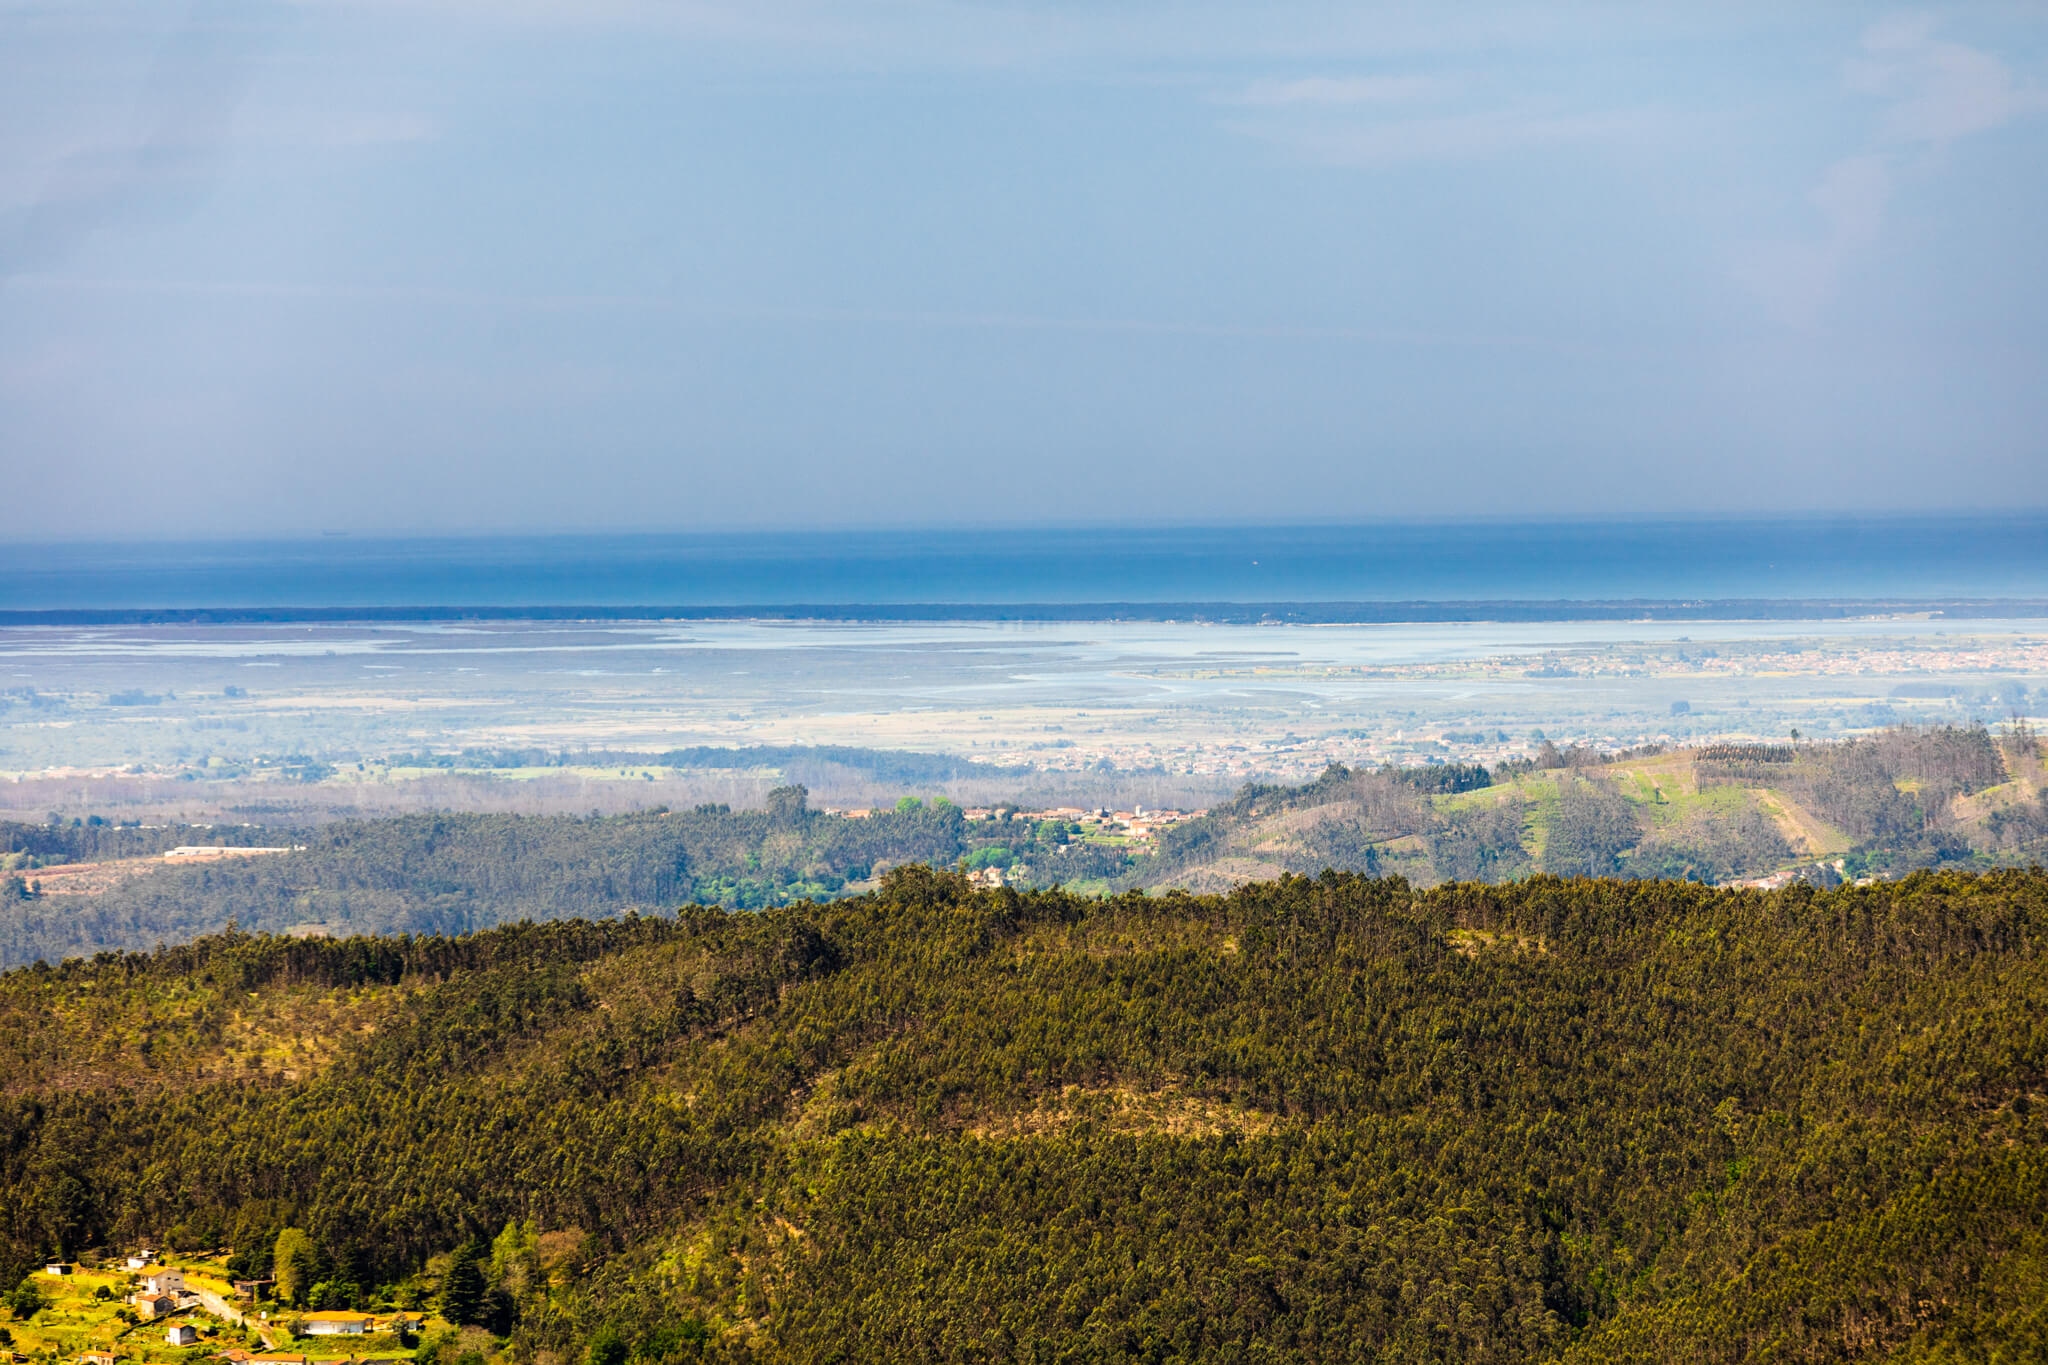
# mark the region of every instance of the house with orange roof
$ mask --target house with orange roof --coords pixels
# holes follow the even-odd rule
[[[347,1310],[325,1310],[301,1315],[306,1335],[367,1335],[373,1330],[373,1321],[370,1315]]]

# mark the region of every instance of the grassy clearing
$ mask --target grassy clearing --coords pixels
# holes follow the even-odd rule
[[[393,991],[284,986],[249,995],[222,983],[156,982],[128,985],[114,978],[87,990],[52,981],[34,995],[17,993],[0,1012],[0,1040],[37,1038],[35,1051],[0,1042],[0,1094],[56,1083],[75,1089],[183,1084],[223,1079],[275,1077],[301,1079],[327,1067],[347,1039],[373,1032],[401,1001]],[[11,1017],[24,1009],[36,1019]],[[56,1025],[29,1030],[30,1022]]]

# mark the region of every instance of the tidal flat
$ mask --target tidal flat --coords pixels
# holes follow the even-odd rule
[[[202,816],[268,807],[311,815],[417,808],[604,810],[714,799],[746,805],[790,773],[789,750],[900,751],[959,760],[911,783],[824,755],[800,771],[822,801],[877,801],[911,785],[977,800],[1022,794],[1198,804],[1255,779],[1298,780],[1328,765],[1500,759],[1531,752],[1545,740],[1613,749],[1716,738],[1842,737],[1900,723],[1995,723],[2048,713],[2048,621],[1890,617],[1819,622],[1556,622],[1297,626],[1132,622],[827,623],[726,621],[409,623],[6,628],[0,634],[0,808],[18,815],[135,812]]]

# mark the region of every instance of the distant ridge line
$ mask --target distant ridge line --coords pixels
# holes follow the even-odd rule
[[[1604,621],[1822,621],[1907,615],[1957,619],[2048,619],[2048,599],[1691,599],[1278,602],[901,603],[897,604],[288,606],[0,609],[0,627],[493,621],[546,621],[1039,622],[1182,621],[1221,624],[1388,624]]]

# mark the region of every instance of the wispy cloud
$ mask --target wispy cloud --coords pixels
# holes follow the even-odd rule
[[[1453,83],[1431,75],[1409,74],[1341,77],[1313,76],[1287,80],[1260,80],[1231,98],[1230,102],[1256,106],[1280,107],[1295,106],[1339,106],[1403,104],[1443,97],[1455,88]]]
[[[264,32],[250,4],[240,0],[193,3],[183,22],[159,51],[136,107],[135,133],[127,140],[77,149],[56,163],[32,203],[0,217],[0,279],[61,257],[105,224],[181,217],[208,191],[219,168]]]
[[[1540,147],[1599,141],[1615,141],[1646,136],[1662,123],[1663,115],[1654,109],[1573,112],[1514,106],[1428,116],[1284,126],[1240,124],[1237,130],[1274,141],[1308,159],[1332,165],[1371,167],[1423,161],[1457,161],[1479,159]]]
[[[1829,167],[1806,198],[1823,222],[1823,232],[1815,239],[1758,243],[1740,252],[1730,271],[1737,282],[1752,291],[1776,320],[1794,327],[1812,326],[1835,295],[1844,271],[1877,240],[1893,187],[1893,175],[1885,157],[1867,154],[1842,159]]]
[[[1887,101],[1881,129],[1890,142],[1945,144],[1967,135],[1994,130],[2024,115],[2048,110],[2048,90],[2021,85],[2008,65],[1994,55],[1936,35],[1936,22],[1928,15],[1894,16],[1873,26],[1862,36],[1861,52],[1845,66],[1845,85],[1852,91]]]
[[[1869,145],[1829,165],[1806,197],[1819,220],[1820,232],[1809,239],[1758,243],[1739,252],[1730,272],[1781,322],[1802,328],[1816,324],[1853,266],[1880,242],[1887,208],[1915,150],[1941,149],[1961,138],[1994,130],[2026,115],[2048,111],[2048,91],[2023,84],[2004,61],[1989,52],[1937,36],[1937,23],[1930,15],[1910,14],[1890,17],[1867,28],[1842,73],[1846,91],[1882,101]]]
[[[556,315],[625,314],[668,317],[680,325],[743,324],[804,327],[865,327],[963,331],[1059,332],[1246,341],[1353,343],[1456,348],[1583,350],[1583,346],[1537,332],[1522,333],[1245,322],[1206,322],[1187,319],[918,310],[840,309],[715,309],[682,298],[652,293],[525,293],[437,287],[285,282],[257,280],[102,278],[41,273],[24,275],[13,281],[17,289],[64,293],[360,303],[475,311],[495,315],[532,314]]]

